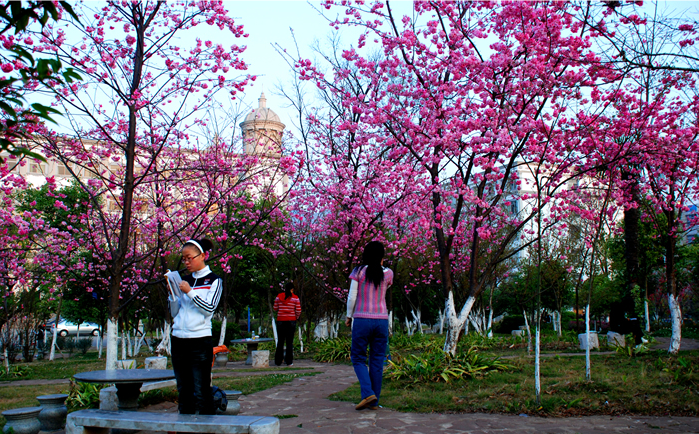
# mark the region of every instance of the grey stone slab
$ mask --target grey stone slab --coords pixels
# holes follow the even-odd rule
[[[176,379],[171,379],[173,380],[168,380],[152,382],[148,382],[143,384],[140,389],[141,392],[146,392],[146,391],[176,386]]]
[[[193,415],[183,415],[171,413],[135,412],[129,411],[81,410],[67,415],[66,434],[84,434],[93,432],[95,427],[98,431],[108,428],[159,431],[198,432],[225,434],[249,433],[254,434],[275,434],[279,432],[279,420],[273,417],[253,416]]]

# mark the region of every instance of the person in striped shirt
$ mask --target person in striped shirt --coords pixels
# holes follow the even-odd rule
[[[385,300],[387,289],[393,282],[393,271],[383,267],[383,259],[385,252],[384,244],[377,241],[372,241],[365,246],[362,257],[363,265],[355,268],[350,275],[351,283],[347,305],[347,314],[346,325],[352,328],[351,359],[355,372],[360,384],[361,394],[361,402],[355,407],[358,411],[367,408],[374,410],[379,408],[379,401],[382,383],[383,366],[388,342],[388,314]],[[367,348],[369,348],[369,365],[367,369]]]
[[[301,307],[299,298],[293,294],[294,285],[289,281],[285,286],[285,292],[278,294],[274,303],[274,309],[277,313],[277,320],[276,324],[277,332],[277,343],[275,355],[275,362],[276,366],[280,366],[283,360],[289,366],[293,366],[293,342],[296,323],[301,313]],[[283,351],[286,344],[286,352]]]
[[[212,316],[219,302],[222,290],[222,281],[205,263],[213,246],[212,242],[206,239],[186,241],[181,251],[183,263],[191,274],[183,277],[179,287],[182,293],[179,297],[170,296],[170,310],[173,317],[173,328],[171,344],[172,363],[177,385],[179,414],[193,414],[198,410],[200,414],[216,414],[211,389],[211,371],[213,355],[212,336]]]

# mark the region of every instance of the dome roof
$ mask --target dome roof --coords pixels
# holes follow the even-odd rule
[[[259,104],[258,108],[252,110],[246,117],[244,122],[257,121],[270,121],[277,122],[281,123],[279,116],[272,110],[266,107],[266,97],[263,91],[259,99],[258,98]]]

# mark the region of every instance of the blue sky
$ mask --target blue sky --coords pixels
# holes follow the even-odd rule
[[[290,29],[292,28],[302,54],[306,58],[314,58],[310,47],[316,39],[322,41],[331,33],[332,29],[327,20],[320,15],[319,9],[326,14],[331,14],[321,7],[317,1],[311,3],[297,0],[283,1],[272,1],[226,0],[225,5],[237,22],[243,25],[250,36],[244,41],[231,42],[249,46],[242,57],[249,65],[249,73],[259,76],[257,81],[246,89],[243,102],[251,107],[257,107],[257,100],[263,88],[267,98],[267,106],[276,112],[289,129],[293,130],[292,123],[294,112],[286,108],[287,102],[280,96],[276,95],[277,83],[287,83],[291,78],[291,73],[287,64],[272,46],[276,43],[290,51],[295,51]],[[699,13],[699,1],[663,1],[657,2],[659,9],[669,12],[676,17],[686,15],[684,12],[695,14]],[[392,1],[392,5],[402,15],[410,12],[413,1]],[[343,43],[355,45],[357,34],[350,34],[343,29]],[[343,9],[333,7],[332,14],[342,13]],[[643,6],[650,9],[654,3],[646,1]]]

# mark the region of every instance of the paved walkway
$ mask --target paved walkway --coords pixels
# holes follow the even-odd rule
[[[599,416],[568,418],[547,418],[492,414],[428,414],[402,413],[388,409],[355,411],[353,403],[331,401],[326,398],[331,394],[343,390],[356,381],[352,366],[318,364],[308,361],[295,361],[294,367],[310,366],[324,373],[309,377],[302,377],[285,384],[260,392],[240,398],[241,415],[295,415],[299,416],[281,420],[281,432],[285,434],[302,433],[322,433],[326,434],[353,433],[425,433],[467,434],[486,433],[681,433],[699,432],[699,418],[677,417],[621,417]]]

